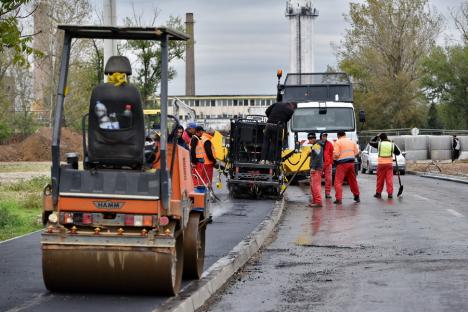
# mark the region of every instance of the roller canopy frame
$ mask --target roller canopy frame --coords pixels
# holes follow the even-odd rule
[[[167,119],[168,85],[168,41],[187,41],[190,37],[183,33],[166,27],[130,27],[96,26],[60,25],[57,28],[64,31],[63,47],[61,59],[60,73],[54,117],[52,143],[52,166],[51,170],[53,203],[55,207],[58,202],[60,178],[60,150],[61,122],[63,119],[63,108],[68,72],[72,39],[105,39],[128,40],[149,40],[161,42],[161,90],[160,94],[161,104],[161,162],[160,191],[163,207],[167,209],[169,206],[169,189],[170,183],[167,168],[166,150],[167,148]]]

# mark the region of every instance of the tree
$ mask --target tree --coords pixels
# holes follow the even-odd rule
[[[30,0],[2,0],[0,3],[0,51],[3,55],[7,49],[13,51],[12,55],[14,64],[24,66],[29,64],[28,60],[28,56],[34,54],[35,50],[30,47],[32,36],[23,34],[19,24],[18,20],[27,17],[30,13],[26,14],[26,16],[21,15],[22,9],[23,6],[30,2]]]
[[[421,126],[426,123],[426,110],[425,99],[420,91],[419,81],[421,60],[431,51],[440,30],[441,22],[440,16],[433,14],[429,9],[427,0],[367,0],[362,3],[351,3],[348,20],[350,27],[346,32],[344,41],[338,51],[339,68],[351,75],[357,87],[355,91],[355,98],[357,109],[366,111],[368,118],[367,127],[372,128],[395,128]]]
[[[432,129],[438,129],[442,128],[442,125],[439,119],[439,113],[437,109],[437,107],[435,103],[431,103],[431,104],[428,111],[427,128]]]
[[[428,98],[440,106],[440,113],[444,127],[454,129],[466,129],[468,126],[468,46],[454,46],[445,48],[439,47],[435,48],[430,55],[426,57],[423,63],[423,72],[422,85]]]
[[[91,6],[88,0],[60,0],[52,1],[36,0],[36,4],[37,8],[34,17],[35,27],[35,31],[39,33],[35,38],[34,45],[37,49],[43,52],[43,57],[35,60],[34,86],[35,90],[35,98],[40,107],[40,109],[49,113],[47,119],[52,123],[52,114],[56,99],[57,87],[63,40],[63,31],[57,30],[57,25],[62,24],[82,24],[90,18]],[[93,50],[91,41],[87,40],[78,40],[73,42],[71,53],[69,71],[71,77],[76,66],[81,66],[81,63],[88,60]],[[69,103],[69,105],[82,105],[79,103]]]
[[[138,67],[135,71],[136,84],[140,91],[144,103],[146,103],[151,96],[154,96],[161,80],[161,54],[160,43],[155,41],[131,40],[126,43],[125,49],[131,51],[137,58]],[[168,56],[169,62],[176,59],[182,59],[185,48],[185,43],[177,41],[170,41]],[[183,32],[185,30],[180,17],[174,17],[172,15],[166,23],[166,26]],[[136,15],[135,10],[133,10],[133,17],[124,19],[127,26],[144,26],[140,17]],[[170,67],[168,75],[170,80],[174,78],[176,73],[173,67]],[[156,10],[153,15],[153,19],[149,25],[154,27],[158,14]]]
[[[458,29],[461,34],[463,40],[465,45],[468,44],[468,3],[466,0],[465,2],[461,4],[458,10],[453,12],[452,16],[454,20],[456,28]]]

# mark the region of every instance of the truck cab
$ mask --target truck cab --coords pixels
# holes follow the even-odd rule
[[[314,132],[319,137],[321,132],[328,132],[328,140],[333,142],[337,137],[337,132],[341,130],[345,131],[347,136],[357,144],[358,140],[354,106],[352,85],[346,73],[304,73],[300,74],[292,73],[288,74],[283,84],[280,84],[281,72],[278,72],[278,87],[277,100],[284,102],[297,102],[298,106],[287,126],[288,131],[287,140],[283,152],[285,174],[289,176],[299,171],[300,176],[308,174],[309,168],[309,162],[305,160],[310,151],[309,147],[300,143],[307,142],[307,133]],[[356,161],[356,168],[359,169],[359,161]]]

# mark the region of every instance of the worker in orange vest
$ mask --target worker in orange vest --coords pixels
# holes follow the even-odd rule
[[[194,133],[191,138],[190,145],[190,156],[192,167],[192,174],[193,178],[194,186],[203,186],[203,184],[206,184],[207,178],[204,172],[205,151],[203,144],[202,138],[204,131],[203,127],[197,126]]]
[[[213,179],[213,174],[214,168],[217,162],[216,159],[216,152],[214,146],[211,141],[214,135],[214,130],[210,128],[205,132],[203,133],[202,138],[202,142],[204,150],[204,160],[205,174],[206,172],[208,182],[211,186]]]
[[[359,191],[359,187],[356,179],[355,168],[355,157],[359,154],[359,150],[357,146],[353,141],[346,137],[346,133],[340,130],[337,134],[338,139],[334,145],[334,158],[336,162],[335,184],[334,182],[336,200],[333,202],[336,204],[342,204],[342,190],[344,179],[346,178],[350,187],[351,192],[353,193],[355,202],[360,202]]]
[[[373,197],[380,198],[385,182],[389,200],[393,198],[393,155],[400,155],[400,151],[396,145],[390,141],[385,133],[381,133],[372,139],[369,144],[373,147],[377,148],[378,152],[377,178],[376,187],[376,192]]]

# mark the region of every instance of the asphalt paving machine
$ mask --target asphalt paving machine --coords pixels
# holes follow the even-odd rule
[[[248,197],[251,198],[279,198],[284,181],[282,169],[282,161],[281,156],[284,134],[284,124],[269,124],[268,126],[274,128],[274,136],[273,145],[270,149],[270,161],[266,163],[261,162],[262,147],[265,127],[267,126],[266,117],[252,115],[245,118],[232,119],[230,125],[229,148],[226,160],[227,178],[227,183],[229,191],[231,197],[236,198]]]
[[[167,96],[168,92],[168,45],[170,40],[188,40],[186,35],[168,28],[85,26],[62,25],[58,27],[65,32],[53,128],[51,185],[45,189],[44,210],[45,229],[41,235],[43,276],[46,287],[51,291],[124,292],[175,295],[180,289],[182,277],[193,279],[200,278],[203,270],[205,243],[205,234],[209,213],[206,193],[196,193],[192,184],[189,153],[168,140]],[[145,169],[144,148],[145,136],[144,117],[139,91],[131,84],[116,85],[109,83],[100,83],[92,92],[88,114],[83,117],[83,160],[83,169],[79,168],[77,155],[67,155],[67,163],[60,163],[60,138],[67,77],[72,39],[81,38],[129,40],[155,40],[161,42],[161,113],[159,155],[150,170]],[[106,73],[118,72],[131,75],[130,63],[119,57],[111,57],[106,67]],[[103,112],[113,118],[102,118]]]

